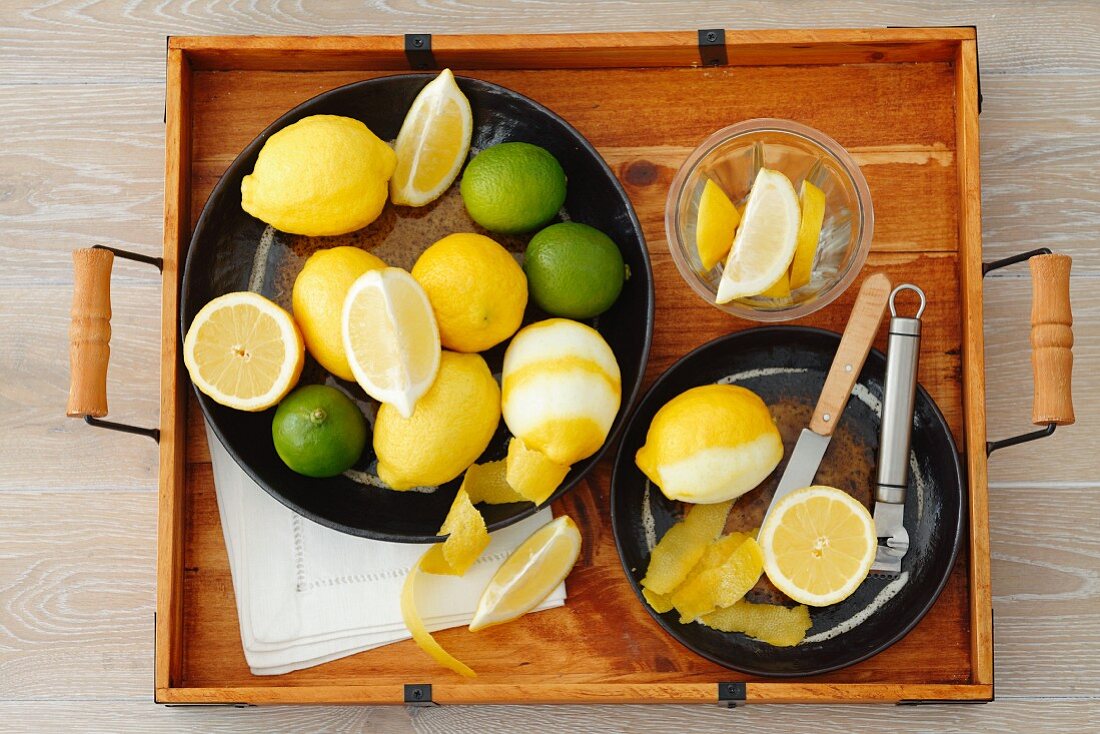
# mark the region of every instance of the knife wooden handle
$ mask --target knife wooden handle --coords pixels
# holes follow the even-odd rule
[[[1033,286],[1030,341],[1032,352],[1034,391],[1032,421],[1038,425],[1053,423],[1066,426],[1075,422],[1071,392],[1073,334],[1069,282],[1071,258],[1065,255],[1051,254],[1032,257],[1029,262]]]
[[[114,255],[110,250],[87,248],[73,251],[74,275],[74,286],[70,328],[70,387],[66,413],[70,417],[104,417],[107,413],[106,381],[110,351],[111,323],[110,281]]]
[[[810,430],[821,435],[831,435],[846,404],[875,338],[887,305],[892,285],[884,273],[875,273],[864,280],[857,297],[809,425]]]

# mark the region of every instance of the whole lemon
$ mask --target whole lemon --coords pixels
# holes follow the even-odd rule
[[[380,406],[374,426],[373,446],[377,456],[379,477],[393,489],[402,490],[420,486],[439,486],[459,476],[485,451],[500,422],[500,389],[481,355],[443,351],[437,376],[432,386],[417,402],[411,418],[403,418],[394,406],[384,403]]]
[[[342,116],[318,115],[305,118],[273,134],[265,143],[258,156],[253,172],[242,179],[242,209],[280,231],[310,236],[338,235],[357,230],[373,222],[381,212],[388,197],[388,181],[395,169],[396,157],[392,149],[360,121]]]
[[[365,272],[386,267],[381,259],[357,247],[341,246],[317,251],[309,257],[295,281],[292,292],[292,307],[294,318],[302,333],[307,350],[322,367],[339,378],[350,381],[355,379],[348,361],[342,338],[342,311],[345,298],[353,282]]]
[[[554,318],[526,326],[512,340],[505,354],[502,373],[502,400],[503,416],[510,431],[529,448],[544,455],[555,464],[569,466],[595,453],[605,442],[621,404],[621,372],[613,351],[600,334],[589,326],[568,319]]]
[[[471,233],[457,233],[443,238],[423,252],[410,272],[427,293],[437,320],[442,346],[460,352],[478,352],[486,350],[510,337],[521,325],[528,297],[527,279],[522,269],[508,251],[489,237]]]
[[[782,439],[767,406],[759,396],[744,387],[722,384],[711,384],[690,389],[672,399],[658,410],[651,423],[643,446],[636,454],[636,465],[670,499],[694,503],[710,504],[734,499],[757,487],[775,468],[783,456]]]

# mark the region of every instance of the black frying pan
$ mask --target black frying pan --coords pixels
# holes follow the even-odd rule
[[[557,499],[580,481],[613,442],[639,390],[647,359],[652,330],[654,300],[650,266],[640,226],[627,196],[606,163],[580,133],[548,109],[519,94],[484,81],[458,77],[458,84],[471,102],[474,120],[473,148],[477,149],[505,141],[529,141],[548,149],[562,165],[569,181],[565,209],[571,218],[605,231],[619,247],[631,273],[616,304],[591,323],[606,338],[620,365],[623,390],[621,408],[602,451],[576,465],[551,499]],[[333,114],[361,119],[381,139],[394,140],[413,98],[435,74],[404,74],[351,84],[319,95],[281,116],[244,149],[214,188],[202,212],[188,251],[182,286],[181,333],[185,332],[199,309],[218,294],[248,289],[257,247],[266,226],[240,209],[240,180],[252,170],[261,147],[271,134],[308,115]],[[197,393],[200,406],[213,431],[244,470],[275,498],[311,520],[347,533],[395,542],[438,542],[436,534],[459,485],[458,479],[432,493],[398,492],[365,485],[343,476],[317,480],[292,473],[275,454],[271,437],[272,410],[254,414],[228,409]],[[531,502],[482,506],[489,531],[504,527],[536,512]],[[498,459],[505,455],[508,435],[502,423],[482,460]],[[301,384],[327,379],[310,357]],[[502,345],[484,355],[494,373],[500,370],[504,350]],[[394,226],[393,206],[387,205],[387,212],[365,230]],[[374,458],[369,443],[356,468],[365,470]],[[261,292],[271,297],[277,276],[268,273]],[[529,306],[525,324],[547,317]],[[352,393],[367,399],[356,384],[340,383]],[[276,235],[276,246],[287,246],[283,235]]]
[[[755,391],[770,406],[785,441],[785,458],[765,483],[736,502],[727,530],[758,527],[799,432],[807,425],[841,338],[833,332],[803,327],[756,328],[719,338],[693,351],[668,369],[647,392],[625,429],[613,472],[611,494],[613,531],[624,569],[639,599],[666,631],[687,647],[718,664],[753,675],[788,677],[819,674],[864,660],[891,645],[911,630],[932,606],[949,578],[962,537],[964,490],[960,458],[947,423],[926,390],[917,388],[905,522],[912,543],[902,563],[905,581],[870,576],[849,599],[829,607],[810,609],[813,625],[802,644],[789,648],[774,647],[738,633],[724,633],[696,624],[680,624],[677,611],[657,615],[641,596],[640,580],[646,573],[652,540],[659,537],[682,516],[683,508],[649,484],[633,461],[654,415],[667,401],[691,387],[727,380]],[[817,482],[842,488],[869,504],[874,481],[880,416],[874,406],[881,400],[886,357],[872,349],[818,471]],[[750,593],[749,601],[781,601],[780,595],[765,580]],[[873,611],[851,630],[822,639],[873,607]],[[651,518],[652,533],[647,540],[647,521]]]

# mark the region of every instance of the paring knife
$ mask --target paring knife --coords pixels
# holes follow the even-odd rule
[[[820,463],[872,345],[887,305],[891,287],[888,277],[881,272],[865,278],[858,294],[808,428],[803,429],[795,446],[761,526],[780,499],[795,490],[812,485]]]
[[[903,523],[908,476],[909,459],[921,331],[921,318],[926,306],[925,294],[919,287],[909,284],[901,284],[891,292],[889,303],[891,313],[883,394],[874,512],[876,535],[881,539],[871,571],[880,576],[892,577],[901,573],[901,561],[909,548],[909,537]],[[902,290],[911,290],[918,294],[921,302],[914,317],[898,317],[894,300]]]

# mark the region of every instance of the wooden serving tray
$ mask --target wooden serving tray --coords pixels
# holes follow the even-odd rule
[[[418,37],[171,37],[168,46],[159,540],[155,698],[161,703],[422,703],[944,701],[989,701],[993,691],[992,617],[989,574],[978,129],[979,98],[975,31],[971,28],[676,32],[585,35],[467,36]],[[480,673],[467,681],[434,664],[411,640],[283,676],[252,677],[244,660],[202,422],[180,361],[178,325],[179,279],[192,228],[215,182],[239,151],[269,123],[289,108],[334,86],[413,68],[442,68],[495,82],[529,96],[563,116],[593,143],[623,182],[643,225],[653,263],[658,308],[647,385],[677,358],[714,337],[751,326],[705,304],[682,281],[667,250],[662,220],[670,178],[695,145],[717,128],[752,117],[786,117],[822,130],[851,151],[870,183],[876,218],[874,244],[865,268],[919,284],[929,295],[919,376],[946,416],[967,462],[969,518],[966,546],[944,592],[927,617],[901,642],[863,663],[824,676],[791,680],[748,678],[695,656],[660,629],[633,594],[617,557],[608,517],[610,462],[605,461],[555,509],[570,514],[583,528],[585,552],[568,581],[568,605],[470,636],[463,628],[439,633],[441,644]],[[853,286],[840,300],[799,323],[840,331],[858,288]],[[876,344],[885,347],[885,322]]]

